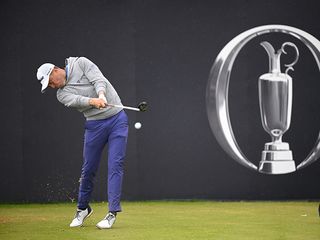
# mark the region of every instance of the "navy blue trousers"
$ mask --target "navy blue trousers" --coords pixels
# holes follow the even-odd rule
[[[120,199],[121,197],[122,182],[124,169],[124,161],[128,135],[128,119],[126,113],[122,110],[121,112],[109,118],[101,120],[90,120],[86,121],[85,126],[84,142],[83,159],[84,159],[80,181],[78,200],[78,209],[84,209],[88,207],[94,185],[94,181],[100,162],[102,151],[108,142],[108,203],[109,211],[114,211],[118,212],[121,211]]]

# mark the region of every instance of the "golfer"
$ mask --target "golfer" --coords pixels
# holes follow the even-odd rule
[[[74,108],[83,113],[86,119],[84,137],[83,162],[79,189],[77,210],[75,216],[69,227],[78,227],[83,225],[84,220],[90,216],[93,212],[89,204],[94,185],[94,179],[97,172],[103,149],[108,142],[108,205],[109,211],[104,219],[99,222],[96,226],[101,229],[111,228],[116,219],[117,212],[121,211],[120,201],[123,175],[124,160],[128,135],[128,121],[127,116],[123,109],[108,106],[108,102],[123,106],[117,93],[111,84],[103,75],[97,66],[87,58],[83,57],[70,57],[66,59],[64,70],[50,63],[45,63],[38,68],[37,74],[37,78],[42,85],[41,92],[44,92],[47,87],[57,89],[57,99],[67,107]]]

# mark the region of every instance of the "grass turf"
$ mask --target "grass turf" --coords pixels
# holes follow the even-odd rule
[[[119,213],[114,228],[107,230],[99,230],[94,225],[103,218],[106,213],[106,203],[95,203],[91,204],[94,211],[93,215],[85,221],[84,226],[79,228],[68,228],[75,211],[75,204],[68,203],[50,204],[0,204],[0,239],[11,240],[29,240],[74,239],[78,240],[87,239],[93,240],[106,239],[120,239],[133,240],[172,239],[176,240],[183,239],[208,239],[237,240],[241,239],[250,240],[280,240],[285,239],[296,240],[301,239],[320,240],[320,219],[317,213],[318,203],[314,202],[227,202],[205,201],[148,201],[144,202],[122,202],[123,213]]]

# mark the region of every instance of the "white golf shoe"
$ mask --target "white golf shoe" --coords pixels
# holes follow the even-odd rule
[[[102,229],[110,229],[114,223],[116,219],[116,215],[110,212],[109,212],[104,219],[99,222],[96,226],[97,228]]]
[[[90,205],[87,209],[83,210],[77,209],[77,211],[73,220],[70,225],[70,227],[79,227],[83,225],[84,220],[90,216],[93,212],[93,211],[90,207]]]

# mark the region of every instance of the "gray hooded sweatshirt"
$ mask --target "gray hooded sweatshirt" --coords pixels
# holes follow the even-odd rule
[[[72,107],[83,113],[87,120],[98,120],[108,118],[115,115],[122,110],[121,108],[109,107],[101,109],[97,109],[89,104],[89,98],[97,98],[100,91],[104,92],[108,103],[122,105],[121,101],[117,93],[111,84],[103,75],[97,66],[87,58],[83,57],[70,57],[66,59],[66,75],[67,73],[66,85],[62,88],[58,89],[57,94],[57,99],[63,104],[68,107]]]

